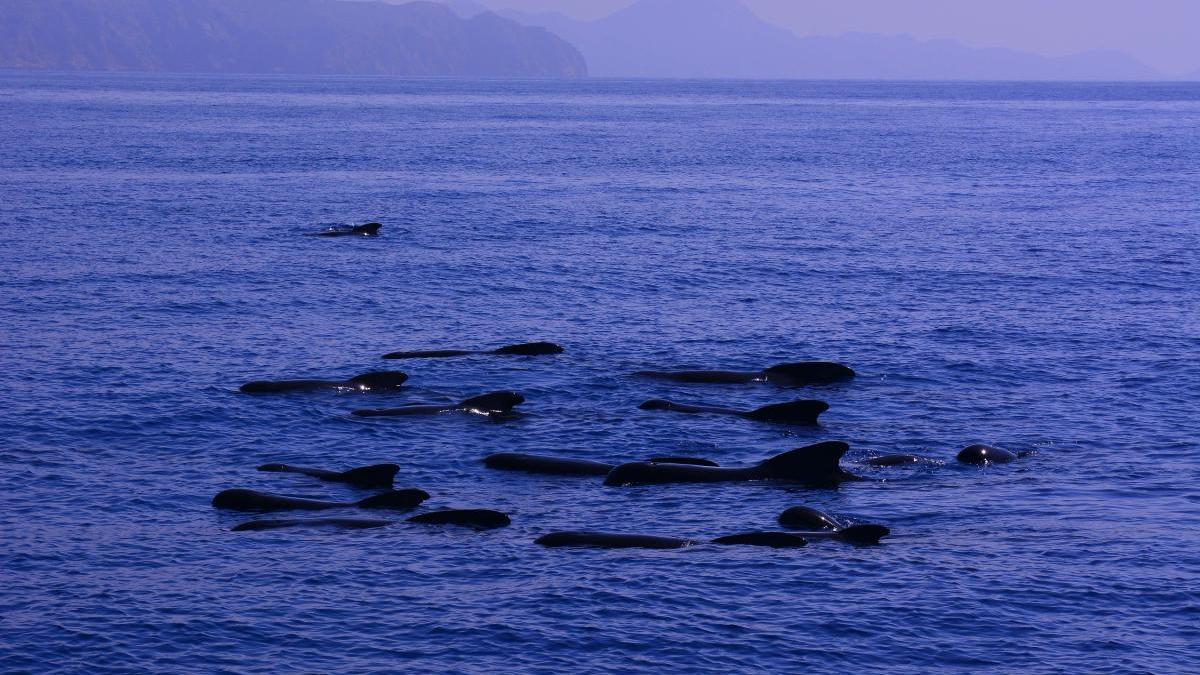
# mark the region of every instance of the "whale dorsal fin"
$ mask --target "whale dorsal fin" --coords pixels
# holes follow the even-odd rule
[[[760,463],[757,467],[770,477],[820,484],[839,481],[844,474],[840,467],[840,459],[849,449],[848,444],[838,441],[829,441],[803,447],[773,457]]]
[[[390,487],[394,483],[394,478],[400,467],[395,464],[379,464],[369,466],[359,467],[342,472],[336,476],[339,481],[366,487]]]
[[[815,400],[796,400],[789,402],[764,406],[744,414],[745,417],[759,421],[798,424],[806,424],[815,425],[820,414],[828,410],[829,405],[823,401]]]
[[[521,355],[528,356],[558,354],[564,351],[563,347],[553,343],[544,342],[537,342],[504,346],[493,350],[491,353],[507,355]]]
[[[491,412],[508,412],[516,405],[523,403],[525,399],[519,393],[508,391],[500,391],[481,395],[467,399],[461,402],[458,407],[462,409],[473,410],[479,410]]]

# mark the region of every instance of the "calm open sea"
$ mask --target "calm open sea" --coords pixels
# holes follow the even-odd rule
[[[1197,672],[1200,655],[1200,86],[592,81],[544,82],[0,74],[0,670],[15,672],[625,672],[630,670],[864,672]],[[512,514],[510,528],[483,533],[405,524],[369,531],[229,532],[248,517],[214,511],[210,497],[230,486],[342,500],[367,494],[298,476],[255,472],[267,460],[337,469],[395,460],[399,485],[430,492],[426,505],[495,508]],[[852,443],[845,467],[885,480],[820,491],[764,483],[607,489],[594,478],[547,478],[485,470],[481,457],[505,450],[617,461],[686,453],[736,466],[829,438]],[[699,546],[679,551],[553,550],[532,543],[555,529],[591,529],[702,538],[772,527],[779,511],[799,503],[893,528],[884,546],[859,549],[824,541],[800,550]],[[701,367],[755,370],[780,361],[841,360],[861,373],[853,383],[813,390],[667,384],[629,378],[635,369]],[[643,412],[635,406],[649,397],[750,408],[802,395],[830,401],[821,428],[794,430],[734,418]],[[504,387],[524,392],[528,418],[502,425],[453,414],[431,419],[356,419],[350,409],[458,399]],[[411,385],[395,395],[242,396],[236,388],[249,379],[349,376],[388,365],[408,371]],[[392,349],[489,347],[544,338],[567,346],[561,357],[382,362]],[[981,469],[956,465],[953,454],[974,441],[1037,452],[1016,464]],[[375,219],[386,224],[379,239],[308,239],[302,232]],[[944,462],[916,469],[872,469],[855,463],[874,453],[921,453]]]

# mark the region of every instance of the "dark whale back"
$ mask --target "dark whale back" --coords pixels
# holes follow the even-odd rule
[[[582,547],[616,549],[628,548],[675,549],[687,547],[697,542],[689,540],[655,536],[590,532],[554,532],[538,538],[535,543],[549,547]]]
[[[875,545],[880,543],[880,539],[890,534],[889,528],[876,524],[862,524],[847,527],[838,531],[835,536],[839,540],[858,545]]]
[[[457,407],[466,410],[477,410],[489,412],[508,412],[515,406],[525,402],[524,398],[520,393],[509,391],[498,391],[470,398],[461,402]]]
[[[362,374],[349,379],[349,383],[363,388],[376,390],[400,388],[410,377],[405,373],[398,371],[376,371]]]
[[[564,352],[564,348],[554,343],[542,341],[529,343],[505,346],[492,351],[493,354],[531,356],[560,354]]]
[[[510,517],[501,512],[487,509],[448,509],[420,514],[407,519],[408,522],[427,524],[464,526],[482,530],[503,527],[511,523]]]
[[[806,506],[795,506],[786,510],[778,516],[778,521],[781,526],[792,529],[819,531],[834,531],[842,529],[843,525],[833,518],[822,512]]]
[[[357,226],[352,229],[353,234],[367,236],[377,236],[382,225],[381,223],[376,222],[372,222],[358,226]]]
[[[1008,463],[1014,461],[1018,458],[1017,454],[1007,450],[984,444],[975,444],[965,448],[957,454],[957,460],[964,463],[979,465]]]
[[[797,400],[789,402],[765,406],[743,414],[747,418],[759,421],[785,424],[818,425],[818,416],[829,409],[829,404],[823,401],[815,400]]]
[[[334,518],[317,518],[315,519],[267,519],[244,522],[233,527],[231,531],[258,531],[302,527],[333,527],[341,529],[366,529],[382,527],[391,524],[393,521],[372,519]]]
[[[800,386],[826,384],[851,379],[856,375],[854,371],[845,365],[829,362],[802,362],[775,365],[765,370],[764,375],[767,381],[783,386]]]
[[[424,490],[411,489],[393,490],[369,497],[359,501],[353,504],[361,508],[403,510],[414,508],[430,497]]]
[[[849,448],[844,442],[832,441],[811,445],[784,453],[751,467],[733,468],[639,462],[623,464],[613,469],[605,479],[605,486],[681,483],[701,483],[758,480],[777,480],[801,483],[818,487],[831,487],[845,481],[861,480],[839,468],[840,459]]]
[[[361,467],[339,472],[302,467],[297,467],[279,463],[260,465],[257,470],[267,472],[278,472],[297,473],[332,482],[340,482],[366,488],[381,487],[391,488],[393,484],[394,478],[400,467],[395,464],[383,464]]]
[[[605,463],[588,460],[543,456],[519,453],[496,453],[486,457],[483,462],[488,468],[551,475],[584,475],[605,476],[612,470],[613,466]]]
[[[721,537],[712,540],[714,544],[731,545],[741,545],[762,546],[774,548],[796,548],[805,546],[808,542],[803,536],[787,532],[753,532]]]

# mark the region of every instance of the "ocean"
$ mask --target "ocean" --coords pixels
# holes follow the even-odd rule
[[[7,672],[890,672],[1196,672],[1200,667],[1200,84],[1064,84],[660,81],[481,81],[16,73],[0,72],[0,558],[0,670]],[[335,469],[398,462],[397,487],[420,487],[432,496],[418,512],[449,506],[501,509],[513,524],[487,533],[402,523],[372,530],[229,531],[250,516],[212,509],[213,494],[234,487],[345,501],[371,493],[300,476],[255,471],[265,461]],[[825,490],[772,482],[605,488],[600,479],[536,476],[485,469],[480,459],[493,452],[524,452],[619,462],[686,454],[738,467],[824,439],[849,442],[844,468],[874,479]],[[892,529],[879,547],[816,541],[797,551],[702,545],[671,551],[546,549],[532,542],[551,530],[599,530],[703,539],[776,527],[778,512],[799,504]],[[630,377],[639,369],[754,369],[803,359],[841,361],[859,372],[854,381],[807,389],[679,384]],[[525,418],[498,424],[469,415],[362,420],[351,409],[457,400],[501,388],[523,393]],[[746,409],[799,397],[831,404],[815,429],[637,409],[649,397]],[[248,379],[343,378],[387,367],[412,377],[399,394],[239,394]],[[382,361],[394,349],[487,348],[536,339],[562,343],[562,356]],[[978,441],[1033,453],[1015,463],[980,468],[955,462],[956,451]],[[374,220],[385,224],[378,238],[312,238],[303,233]],[[938,461],[909,468],[870,468],[865,457],[913,452]]]

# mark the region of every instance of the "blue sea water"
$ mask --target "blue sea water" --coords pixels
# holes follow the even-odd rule
[[[1196,672],[1200,666],[1200,86],[1168,84],[942,84],[595,81],[476,82],[0,73],[0,670],[7,672],[715,672]],[[397,486],[427,489],[427,505],[496,508],[512,514],[510,528],[482,533],[404,524],[368,531],[230,532],[244,517],[211,509],[213,494],[230,486],[341,500],[369,493],[253,468],[269,460],[337,469],[390,460],[402,465]],[[549,478],[489,471],[479,461],[489,452],[527,452],[616,461],[683,453],[740,465],[827,438],[851,443],[845,467],[880,480],[825,491],[765,483],[611,488],[592,478]],[[589,529],[700,538],[773,527],[777,513],[799,503],[894,531],[874,549],[819,542],[797,551],[701,545],[678,551],[543,550],[532,540],[554,529]],[[748,369],[807,358],[845,361],[861,374],[851,383],[808,390],[656,383],[627,376],[647,367]],[[501,425],[454,414],[430,419],[357,419],[350,409],[456,399],[509,387],[525,394],[527,418]],[[830,401],[821,428],[795,430],[731,418],[638,411],[650,397],[750,408],[799,396]],[[236,390],[247,379],[349,376],[388,365],[409,372],[402,394],[246,396]],[[494,346],[543,338],[567,346],[561,357],[382,362],[387,350]],[[958,466],[955,451],[976,441],[1036,452],[1011,466]],[[308,239],[306,231],[373,220],[386,223],[379,239]],[[918,453],[941,461],[918,469],[873,469],[857,463],[874,453]]]

